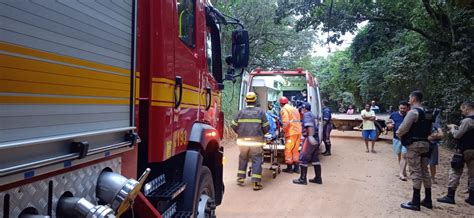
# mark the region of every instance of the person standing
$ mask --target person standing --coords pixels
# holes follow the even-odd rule
[[[242,185],[244,184],[247,172],[247,165],[250,158],[252,161],[252,175],[253,188],[255,191],[260,190],[264,187],[261,182],[262,174],[263,150],[264,140],[264,136],[269,130],[269,125],[265,111],[255,106],[257,98],[256,94],[253,92],[246,93],[246,99],[247,107],[239,111],[233,120],[231,126],[233,130],[237,133],[237,144],[240,150],[238,171],[237,178],[237,184]]]
[[[373,100],[371,103],[370,110],[374,111],[374,113],[380,113],[380,110],[379,106],[377,106],[375,101]]]
[[[307,171],[309,164],[313,165],[315,173],[315,177],[309,180],[309,182],[320,184],[322,184],[321,171],[321,165],[318,156],[319,141],[318,138],[318,128],[316,124],[316,118],[311,111],[311,105],[306,102],[302,104],[303,122],[303,134],[304,138],[300,158],[300,178],[293,180],[293,183],[307,185]]]
[[[366,103],[365,108],[366,109],[361,111],[361,116],[363,120],[362,124],[363,126],[362,135],[364,139],[366,147],[366,152],[369,153],[369,139],[371,142],[371,151],[372,153],[376,153],[374,149],[375,145],[375,141],[377,136],[375,122],[376,118],[375,113],[374,111],[370,109],[370,105]]]
[[[407,164],[406,157],[407,149],[404,145],[403,147],[399,138],[396,133],[396,132],[400,126],[404,119],[406,115],[409,108],[409,103],[406,101],[401,101],[399,104],[399,111],[394,112],[391,114],[387,123],[387,128],[393,130],[393,142],[392,149],[393,147],[393,152],[397,155],[400,168],[399,171],[399,179],[403,181],[407,181],[407,175],[406,170]]]
[[[451,168],[449,172],[448,192],[447,195],[436,200],[439,202],[453,204],[455,204],[455,191],[459,185],[459,181],[462,175],[464,165],[466,165],[468,169],[468,177],[469,195],[467,199],[465,199],[466,203],[474,206],[474,102],[468,101],[461,105],[462,114],[466,117],[461,122],[460,126],[449,124],[448,127],[454,138],[458,140],[457,145],[457,160],[453,157],[451,164]]]
[[[352,105],[349,105],[348,110],[347,108],[346,114],[351,115],[354,113],[354,109]]]
[[[328,102],[327,100],[323,100],[323,107],[322,114],[323,126],[322,130],[323,132],[322,137],[322,141],[324,142],[326,150],[321,154],[325,156],[330,156],[331,154],[331,146],[330,134],[332,130],[332,121],[331,123],[332,117],[332,112],[330,108],[328,106]]]
[[[443,130],[442,130],[439,119],[435,119],[435,123],[434,121],[432,125],[432,132],[428,139],[430,143],[430,150],[429,148],[430,155],[429,166],[431,177],[432,183],[436,185],[435,175],[436,177],[436,166],[438,165],[439,159],[439,145],[441,140],[444,136]],[[436,117],[438,116],[434,115],[432,116]]]
[[[419,205],[432,209],[431,188],[431,178],[428,171],[429,153],[429,143],[428,138],[431,133],[432,123],[431,117],[425,111],[421,103],[422,101],[422,91],[412,91],[409,97],[409,102],[411,109],[407,114],[399,128],[397,134],[400,138],[403,145],[407,147],[407,156],[408,166],[410,170],[410,174],[413,184],[413,193],[411,201],[401,204],[401,208],[419,211],[421,206]],[[425,188],[425,198],[420,202],[420,194],[422,183]]]
[[[281,121],[283,126],[283,130],[285,137],[285,161],[287,165],[287,168],[281,171],[288,173],[298,172],[299,170],[298,162],[299,156],[299,151],[298,151],[301,140],[302,129],[300,115],[297,109],[288,104],[288,99],[283,96],[279,100],[281,107]]]

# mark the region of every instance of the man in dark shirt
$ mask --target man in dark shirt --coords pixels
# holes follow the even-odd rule
[[[387,123],[387,127],[390,129],[393,129],[394,136],[393,137],[393,149],[394,153],[398,156],[398,161],[400,166],[399,177],[400,180],[405,181],[407,180],[406,168],[407,166],[406,155],[407,151],[406,147],[402,146],[401,142],[399,138],[396,133],[396,132],[403,121],[406,114],[409,109],[409,103],[406,101],[401,101],[399,104],[399,111],[394,112],[391,114]]]
[[[302,103],[303,121],[303,133],[302,133],[304,137],[303,142],[303,146],[300,154],[300,171],[301,173],[298,179],[293,180],[293,183],[307,185],[307,170],[309,165],[313,165],[315,173],[315,177],[309,180],[309,182],[320,184],[322,184],[321,173],[321,165],[318,156],[319,141],[318,138],[318,127],[316,123],[316,118],[311,111],[311,106],[308,102]]]
[[[332,129],[332,125],[331,121],[332,117],[331,113],[332,113],[331,109],[328,106],[328,102],[327,100],[323,100],[323,104],[322,117],[323,121],[322,130],[323,131],[322,140],[324,142],[326,150],[325,151],[325,152],[321,154],[325,156],[330,156],[331,154],[331,147],[330,134]]]
[[[298,108],[302,107],[303,103],[306,102],[307,102],[307,90],[305,89],[303,89],[300,94],[295,97],[296,108]]]

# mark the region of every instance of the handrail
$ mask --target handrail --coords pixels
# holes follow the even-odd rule
[[[5,143],[0,143],[0,150],[5,149],[16,147],[25,146],[35,144],[45,143],[66,140],[81,137],[91,136],[112,133],[119,132],[128,131],[136,129],[137,128],[132,126],[130,127],[126,127],[103,130],[86,132],[79,133],[63,135],[57,136],[47,137],[36,139],[25,140],[9,142]]]

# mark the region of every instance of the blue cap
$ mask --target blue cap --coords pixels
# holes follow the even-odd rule
[[[305,102],[302,104],[302,108],[303,108],[309,111],[311,110],[311,104],[307,102]]]

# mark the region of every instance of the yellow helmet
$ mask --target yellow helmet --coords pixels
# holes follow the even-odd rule
[[[253,92],[248,92],[246,95],[246,102],[247,102],[251,103],[256,102],[257,98],[256,94]]]

